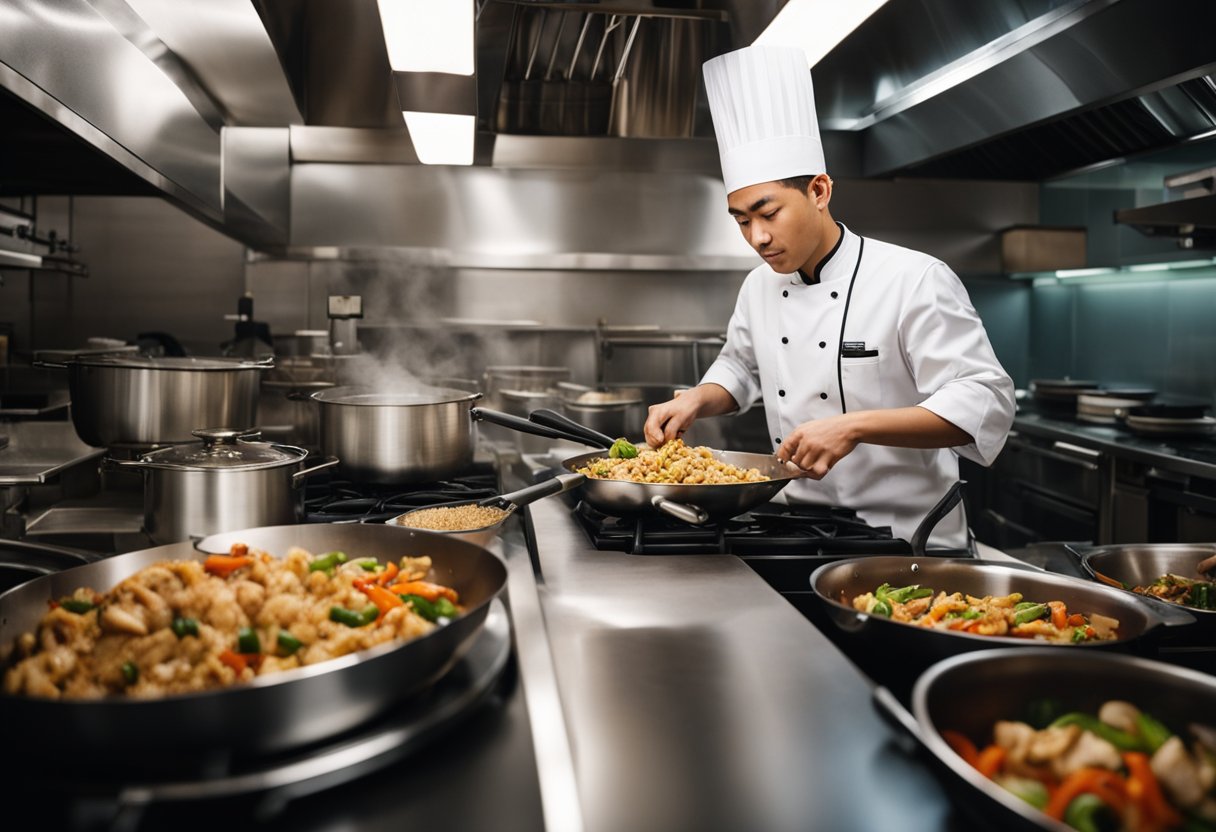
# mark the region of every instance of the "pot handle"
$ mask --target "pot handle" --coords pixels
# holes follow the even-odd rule
[[[101,470],[114,471],[126,468],[134,468],[143,470],[151,467],[141,460],[121,460],[106,456],[101,459],[99,466]]]
[[[32,362],[32,366],[36,368],[47,369],[60,369],[65,370],[69,368],[67,363],[54,362],[43,360],[36,360]]]
[[[313,474],[337,465],[340,460],[334,456],[327,456],[319,463],[296,472],[292,476],[292,486],[297,488],[302,486],[307,477]]]
[[[312,394],[299,390],[291,390],[286,393],[285,397],[287,400],[299,402],[309,402],[314,401]]]
[[[250,361],[241,361],[239,366],[246,367],[265,368],[269,369],[274,367],[274,356],[272,355],[264,358]]]
[[[701,525],[709,521],[708,513],[696,506],[669,500],[660,495],[656,495],[651,498],[651,505],[657,510],[690,524]]]
[[[499,495],[482,500],[476,503],[480,506],[493,506],[506,509],[510,506],[521,507],[543,498],[568,491],[583,484],[586,479],[585,475],[574,473],[567,473],[555,476],[542,482],[507,494]]]

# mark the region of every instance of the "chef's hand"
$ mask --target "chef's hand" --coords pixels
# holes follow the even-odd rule
[[[699,412],[699,398],[691,391],[679,391],[672,400],[650,406],[644,429],[644,436],[648,445],[653,448],[658,448],[666,442],[680,437],[695,421]]]
[[[806,476],[818,480],[823,478],[839,460],[851,453],[858,443],[858,436],[849,413],[805,422],[788,434],[776,452],[778,460],[792,462],[805,472]]]

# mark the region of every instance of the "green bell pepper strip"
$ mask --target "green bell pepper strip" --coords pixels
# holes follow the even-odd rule
[[[896,589],[888,589],[886,593],[886,598],[893,603],[905,603],[909,601],[933,595],[933,589],[926,587],[922,587],[919,585],[911,585]]]
[[[284,657],[293,655],[297,651],[303,646],[301,641],[286,630],[280,630],[277,635],[277,643],[279,650],[279,654]]]
[[[339,551],[333,551],[317,558],[310,562],[308,567],[310,572],[323,571],[332,574],[333,570],[339,565],[346,562],[347,558],[346,553]]]
[[[249,627],[242,627],[238,630],[237,643],[237,652],[244,654],[259,654],[261,651],[260,639],[256,631]]]
[[[358,611],[336,606],[331,607],[329,616],[330,620],[340,623],[352,628],[365,626],[374,622],[379,614],[379,610],[374,604]]]
[[[1150,755],[1155,753],[1167,741],[1173,736],[1172,732],[1158,720],[1146,713],[1140,712],[1136,718],[1136,726],[1140,736]]]
[[[1015,626],[1025,624],[1046,617],[1049,613],[1049,608],[1044,604],[1033,604],[1032,606],[1026,607],[1015,613],[1014,620]]]
[[[96,607],[93,603],[75,598],[68,597],[61,600],[58,604],[68,611],[77,614],[84,614],[90,611]]]
[[[365,571],[372,572],[376,571],[379,567],[378,561],[371,559],[360,560],[359,563],[360,567]]]
[[[890,618],[893,611],[889,602],[884,599],[876,599],[876,600],[870,611],[871,614]]]
[[[130,661],[122,663],[121,670],[124,680],[127,685],[132,685],[137,682],[139,675],[139,667]]]
[[[435,622],[440,615],[437,606],[438,602],[432,602],[417,595],[407,594],[403,594],[398,596],[404,601],[411,604],[414,611],[419,615],[428,621]]]
[[[199,634],[199,625],[197,619],[181,617],[173,618],[171,628],[179,640],[187,635],[197,637]]]
[[[458,613],[456,606],[446,597],[440,596],[433,604],[435,611],[439,617],[454,618]]]
[[[1014,609],[1016,611],[1020,611],[1028,609],[1032,607],[1041,606],[1035,602],[1027,602],[1025,601],[1015,604]]]
[[[1079,712],[1070,712],[1056,719],[1051,723],[1050,727],[1062,727],[1075,724],[1105,740],[1123,751],[1144,751],[1146,746],[1138,736],[1121,730],[1100,721],[1096,716]]]
[[[1046,786],[1040,781],[1028,778],[1005,775],[1000,777],[997,781],[1004,789],[1033,806],[1040,809],[1044,809],[1049,801],[1049,794]]]
[[[1118,827],[1117,819],[1111,807],[1095,794],[1089,793],[1084,793],[1073,799],[1066,808],[1063,820],[1066,824],[1079,832],[1103,832],[1108,829],[1113,829]]]

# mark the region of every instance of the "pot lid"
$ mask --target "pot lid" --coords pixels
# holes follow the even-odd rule
[[[99,355],[71,359],[68,363],[78,366],[113,367],[141,369],[153,369],[199,371],[206,371],[250,369],[266,369],[274,366],[271,360],[257,361],[246,359],[215,357],[154,357],[119,355]]]
[[[319,402],[348,405],[379,406],[417,406],[477,400],[482,394],[448,388],[420,386],[406,390],[386,392],[367,387],[344,386],[317,391],[310,397]]]
[[[209,428],[191,431],[193,435],[200,438],[201,442],[170,446],[141,456],[141,462],[168,469],[199,470],[231,469],[246,470],[277,467],[298,462],[308,456],[306,450],[292,446],[249,440],[258,439],[260,432],[223,428]]]

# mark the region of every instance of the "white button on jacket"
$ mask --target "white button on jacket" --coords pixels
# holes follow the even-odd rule
[[[867,238],[851,296],[848,289],[862,248],[860,238],[841,225],[842,237],[836,249],[818,269],[819,283],[805,284],[798,274],[781,275],[765,264],[751,271],[741,288],[723,350],[701,380],[724,386],[744,411],[763,397],[773,450],[799,423],[842,413],[841,387],[848,412],[920,405],[967,432],[975,441],[954,449],[921,450],[860,444],[821,480],[798,479],[782,491],[785,500],[853,507],[867,523],[891,526],[895,536],[909,540],[921,519],[959,477],[956,453],[989,466],[1005,444],[1015,410],[1014,384],[995,356],[985,330],[959,278],[945,264],[926,254]],[[966,545],[966,523],[962,504],[937,525],[929,545],[961,548]]]

